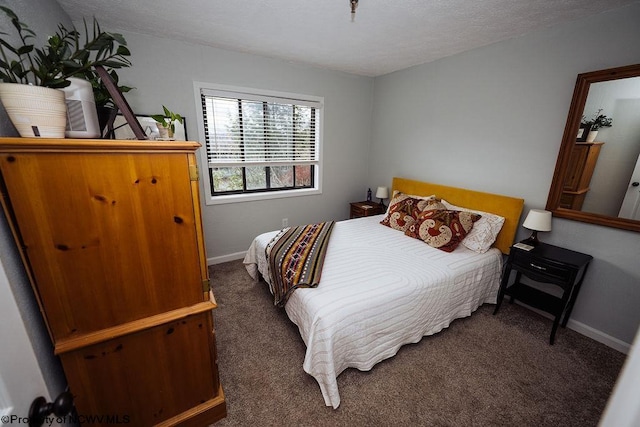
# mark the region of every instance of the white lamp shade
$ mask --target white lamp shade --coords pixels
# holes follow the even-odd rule
[[[376,197],[381,199],[385,199],[388,198],[388,188],[386,187],[378,187],[376,193]]]
[[[552,213],[549,211],[538,209],[531,209],[528,214],[523,224],[523,227],[531,230],[538,231],[551,231]]]

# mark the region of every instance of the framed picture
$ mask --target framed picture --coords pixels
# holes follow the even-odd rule
[[[591,126],[587,124],[580,124],[576,139],[577,142],[585,142],[587,138]]]
[[[94,68],[99,77],[111,96],[112,100],[127,122],[135,138],[142,140],[147,139],[141,126],[138,121],[136,121],[134,113],[118,87],[106,70],[101,66],[95,66]],[[112,115],[109,120],[114,119]]]
[[[135,115],[135,118],[145,136],[145,139],[152,140],[168,140],[164,138],[160,138],[160,133],[158,129],[156,121],[148,115]],[[129,124],[127,119],[123,115],[119,114],[115,117],[113,129],[115,139],[139,139]],[[187,141],[186,126],[186,119],[183,118],[183,123],[175,122],[175,131],[174,136],[169,140],[183,141]]]

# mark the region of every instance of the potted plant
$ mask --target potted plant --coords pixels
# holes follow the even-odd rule
[[[163,105],[164,114],[157,114],[151,116],[157,123],[160,134],[160,139],[169,139],[173,138],[175,131],[175,122],[177,121],[182,124],[183,120],[182,116],[169,110]]]
[[[582,123],[589,131],[587,138],[587,142],[593,142],[597,136],[598,130],[603,127],[611,127],[613,119],[608,117],[602,113],[602,109],[598,109],[591,120],[586,120],[585,116],[582,117]]]
[[[5,32],[0,33],[0,98],[11,120],[18,130],[21,136],[63,137],[66,126],[66,114],[65,93],[58,89],[69,86],[69,78],[86,76],[97,65],[112,69],[131,65],[127,58],[130,54],[122,35],[102,31],[96,19],[93,20],[93,31],[90,37],[86,22],[84,38],[74,27],[70,30],[60,23],[57,32],[48,38],[46,43],[40,48],[35,47],[32,41],[36,36],[35,32],[22,22],[10,8],[0,7],[16,31],[19,41],[13,45]],[[27,101],[32,101],[31,106],[24,107]]]

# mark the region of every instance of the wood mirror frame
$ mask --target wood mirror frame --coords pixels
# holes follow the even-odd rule
[[[546,209],[552,212],[554,216],[584,222],[634,231],[640,231],[640,221],[569,209],[560,207],[560,200],[562,195],[565,178],[572,150],[576,142],[576,137],[582,117],[590,86],[594,83],[640,76],[640,64],[578,74],[560,149],[547,202]]]

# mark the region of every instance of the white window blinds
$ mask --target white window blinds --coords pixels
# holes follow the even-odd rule
[[[229,91],[201,89],[201,95],[207,151],[207,159],[210,167],[267,165],[271,166],[312,164],[319,162],[318,147],[318,111],[323,104],[316,101],[284,98]]]

